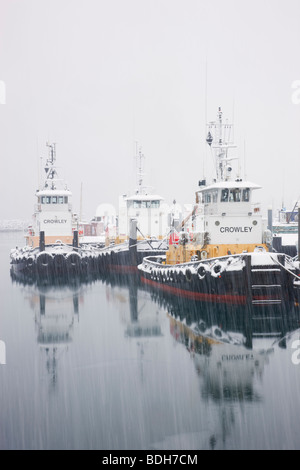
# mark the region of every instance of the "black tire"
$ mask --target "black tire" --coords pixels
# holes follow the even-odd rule
[[[53,257],[50,253],[42,252],[37,258],[37,271],[40,276],[44,276],[52,274],[53,266]]]
[[[67,271],[69,275],[80,274],[81,268],[81,258],[79,254],[75,252],[67,256],[66,261]]]
[[[191,282],[193,274],[192,276],[192,274],[191,270],[188,268],[187,268],[185,273],[185,277],[188,282]]]

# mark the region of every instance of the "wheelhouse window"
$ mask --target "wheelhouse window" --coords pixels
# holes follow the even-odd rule
[[[160,202],[159,200],[147,201],[146,200],[142,201],[135,201],[137,200],[133,201],[133,208],[137,209],[144,208],[142,209],[155,208],[159,208],[160,206]]]
[[[233,188],[235,189],[231,189],[229,193],[229,202],[240,202],[241,200],[241,189],[239,188]]]
[[[46,196],[46,204],[51,204],[51,196]]]
[[[52,196],[52,204],[57,204],[57,196]]]
[[[58,196],[58,204],[63,204],[64,202],[64,196]]]
[[[245,188],[244,190],[243,188],[242,197],[243,202],[249,202],[250,200],[250,190],[249,188]]]
[[[210,204],[211,202],[211,193],[205,193],[204,197],[204,201],[206,204]]]
[[[213,203],[217,203],[218,201],[218,191],[216,190],[215,189],[212,193],[212,201]]]
[[[196,200],[197,204],[203,204],[204,200],[203,199],[203,194],[201,192],[197,192],[196,195]]]
[[[228,202],[229,195],[229,191],[226,187],[226,189],[222,189],[221,196],[221,202]]]

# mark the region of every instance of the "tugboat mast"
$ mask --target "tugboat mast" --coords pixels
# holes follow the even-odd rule
[[[206,141],[211,148],[214,149],[216,170],[216,179],[218,182],[223,181],[227,181],[231,179],[231,174],[232,168],[229,162],[236,158],[228,158],[228,149],[237,147],[232,143],[231,138],[231,132],[233,125],[228,123],[224,124],[222,118],[222,111],[220,106],[218,109],[218,118],[217,122],[210,122],[208,125],[208,132],[207,136]]]
[[[47,141],[46,146],[49,147],[49,154],[44,168],[46,173],[45,188],[49,188],[49,180],[51,180],[50,187],[52,190],[56,189],[54,182],[54,180],[58,178],[58,176],[57,171],[55,167],[56,155],[56,145],[55,143],[49,144]]]
[[[137,187],[136,194],[144,194],[143,178],[144,174],[143,169],[143,160],[145,157],[141,150],[141,148],[140,146],[138,153],[137,150],[137,144],[136,146],[136,150],[137,170]]]

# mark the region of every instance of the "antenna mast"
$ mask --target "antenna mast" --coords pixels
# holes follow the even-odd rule
[[[139,151],[137,151],[137,142],[136,144],[136,150],[137,170],[137,189],[136,193],[139,194],[143,194],[143,178],[144,174],[143,171],[143,160],[145,157],[141,150],[141,146],[139,149]]]
[[[221,106],[218,109],[218,118],[217,122],[213,122],[209,123],[208,128],[208,132],[207,136],[206,141],[211,148],[215,150],[215,155],[216,173],[217,181],[226,181],[231,179],[231,174],[232,168],[229,162],[235,158],[228,157],[228,149],[237,147],[231,142],[231,133],[233,125],[228,123],[224,124],[223,122]],[[215,136],[212,135],[212,131],[213,132]]]
[[[46,146],[49,147],[49,152],[45,167],[46,176],[46,180],[45,184],[46,188],[48,186],[47,182],[49,181],[47,180],[52,180],[51,187],[53,189],[55,189],[54,179],[58,179],[58,175],[55,167],[56,155],[56,145],[55,143],[49,144],[47,141]]]

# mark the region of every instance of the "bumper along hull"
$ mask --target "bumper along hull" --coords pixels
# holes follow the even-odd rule
[[[290,304],[294,305],[296,301],[293,272],[287,269],[285,256],[265,253],[261,257],[257,254],[247,254],[231,256],[175,265],[168,265],[164,264],[165,259],[157,257],[146,257],[139,266],[142,283],[151,287],[180,297],[208,303],[235,305],[251,305],[251,307],[271,307],[275,309]]]

